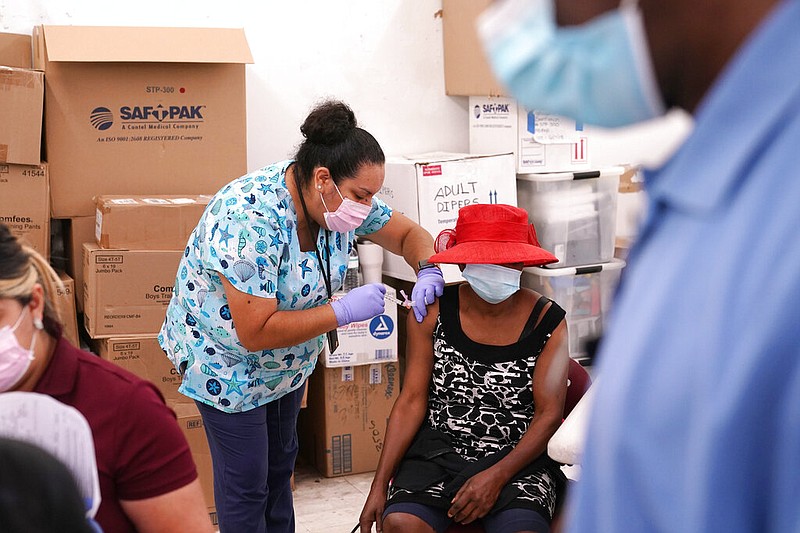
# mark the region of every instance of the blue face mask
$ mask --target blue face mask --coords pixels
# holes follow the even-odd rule
[[[664,104],[657,87],[646,41],[641,14],[635,2],[624,0],[620,8],[600,16],[580,26],[558,27],[555,21],[553,0],[507,0],[482,16],[479,22],[479,29],[490,63],[498,79],[523,106],[529,110],[569,117],[581,122],[606,127],[617,127],[653,118],[664,113]]]
[[[520,289],[521,271],[497,265],[485,264],[467,264],[464,269],[462,274],[476,294],[488,303],[496,304],[506,300]]]

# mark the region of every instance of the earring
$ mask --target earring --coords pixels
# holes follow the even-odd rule
[[[33,321],[34,326],[37,330],[41,330],[44,328],[42,320],[39,318],[34,318]]]
[[[322,186],[318,184],[317,187],[318,190],[321,190],[322,188]]]

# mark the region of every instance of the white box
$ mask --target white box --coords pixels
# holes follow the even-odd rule
[[[394,209],[418,223],[435,238],[443,229],[455,229],[459,208],[472,204],[495,203],[517,206],[516,180],[513,155],[509,153],[482,155],[458,154],[437,152],[411,156],[391,157],[386,160],[385,180],[379,196]],[[414,270],[399,256],[384,252],[383,274],[409,281],[416,281]],[[442,270],[447,284],[463,280],[457,265],[442,265]]]
[[[339,347],[331,354],[326,343],[320,362],[324,366],[329,368],[391,362],[398,361],[397,310],[396,304],[387,300],[386,304],[385,313],[368,320],[356,322],[337,328]],[[395,297],[396,293],[394,288],[386,286],[388,296]],[[339,292],[333,295],[333,300],[339,299],[347,293]]]
[[[521,285],[532,289],[558,303],[566,312],[566,318],[569,337],[569,353],[573,359],[584,359],[587,355],[585,343],[598,337],[601,333],[609,310],[613,301],[613,295],[626,262],[615,258],[611,262],[602,264],[553,269],[537,267],[530,267],[523,270]]]
[[[469,101],[469,147],[472,154],[514,152],[516,171],[521,174],[590,169],[589,138],[582,125],[568,118],[528,111],[511,98],[470,96]]]
[[[560,260],[547,267],[558,268],[608,262],[613,258],[615,245],[617,201],[620,176],[623,171],[623,167],[612,167],[596,171],[517,175],[517,194],[520,207],[528,211],[530,222],[534,224],[540,245]]]

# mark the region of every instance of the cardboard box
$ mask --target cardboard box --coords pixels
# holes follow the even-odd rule
[[[13,234],[41,254],[45,259],[49,259],[50,237],[49,194],[48,166],[44,164],[31,166],[26,165],[0,164],[0,221],[9,227]]]
[[[11,67],[29,69],[33,67],[32,52],[32,40],[30,35],[15,34],[9,33],[0,33],[0,65]]]
[[[83,244],[84,268],[84,320],[87,331],[92,338],[104,338],[126,335],[152,335],[157,334],[165,318],[165,311],[171,297],[182,251],[160,250],[100,250],[96,244]]]
[[[369,320],[356,322],[337,328],[339,347],[331,354],[326,343],[320,362],[325,366],[330,368],[378,363],[393,362],[398,361],[397,340],[397,305],[387,300],[384,314],[379,315]],[[386,294],[391,297],[396,297],[396,291],[391,287],[386,285]],[[333,301],[342,297],[347,293],[339,292],[333,295]]]
[[[100,357],[116,364],[121,367],[154,384],[167,400],[190,402],[187,397],[177,392],[182,379],[160,346],[156,334],[148,336],[133,336],[113,337],[96,340],[95,346]]]
[[[518,105],[516,100],[509,98],[469,97],[469,132],[470,152],[475,154],[514,151],[516,170],[519,174],[557,172],[590,169],[590,140],[582,125],[570,119],[553,115],[531,112]]]
[[[102,194],[214,194],[221,186],[246,172],[245,64],[253,61],[242,29],[42,26],[34,28],[34,57],[37,67],[45,71],[45,150],[51,166],[53,217],[93,216],[95,207],[92,197]]]
[[[76,305],[75,300],[75,286],[74,281],[69,275],[64,272],[58,272],[60,278],[63,284],[63,290],[59,288],[56,295],[63,326],[63,335],[74,347],[80,347],[80,340],[78,331]]]
[[[476,29],[476,19],[491,4],[493,0],[443,0],[442,5],[445,89],[447,95],[471,96],[475,95],[492,96],[501,96],[507,94],[506,90],[496,79],[487,59]]]
[[[41,160],[41,148],[44,81],[42,72],[26,69],[0,66],[0,163],[11,163],[29,165],[38,165]]]
[[[202,418],[195,404],[189,401],[180,402],[168,401],[167,403],[177,416],[177,420],[189,444],[197,469],[207,508],[213,525],[218,525],[213,490],[213,471],[211,459],[211,455],[206,436]]]
[[[309,379],[308,408],[301,410],[300,419],[301,449],[309,460],[315,464],[320,473],[328,477],[366,472],[375,470],[384,442],[387,421],[393,405],[399,393],[399,379],[396,362],[360,366],[337,368],[317,367]]]
[[[183,250],[187,245],[188,237],[194,229],[212,196],[196,195],[114,196],[102,195],[96,198],[96,216],[95,239],[101,248],[118,248],[160,250]]]
[[[68,231],[66,239],[68,242],[67,253],[68,251],[67,272],[75,280],[76,296],[76,305],[79,313],[84,313],[84,294],[83,290],[84,286],[83,273],[83,243],[94,243],[95,225],[95,216],[88,216],[84,217],[74,217],[69,219]]]
[[[493,155],[476,155],[444,153],[439,152],[426,154],[386,158],[385,179],[379,196],[394,209],[418,223],[435,238],[443,229],[455,229],[459,208],[476,203],[498,203],[517,206],[516,179],[513,154],[508,153]],[[402,257],[384,251],[383,273],[388,276],[413,281],[417,280],[414,271]],[[457,265],[442,265],[442,270],[447,284],[463,280]]]

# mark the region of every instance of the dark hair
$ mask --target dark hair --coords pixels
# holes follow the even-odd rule
[[[33,444],[0,436],[0,531],[7,533],[91,533],[93,529],[85,515],[85,506],[75,479],[67,466],[48,452]]]
[[[43,317],[44,329],[53,337],[59,337],[62,330],[59,308],[59,302],[56,298],[59,288],[63,289],[63,284],[58,276],[44,258],[32,248],[21,243],[11,232],[5,224],[0,223],[0,298],[14,299],[24,306],[30,302],[34,286],[37,282],[43,287],[45,304]]]
[[[295,156],[297,175],[302,185],[308,185],[315,167],[322,166],[328,169],[335,183],[340,183],[344,179],[353,177],[364,164],[384,164],[385,155],[376,139],[367,131],[357,126],[355,115],[349,106],[340,101],[329,100],[316,105],[305,120],[300,129],[305,138]]]

